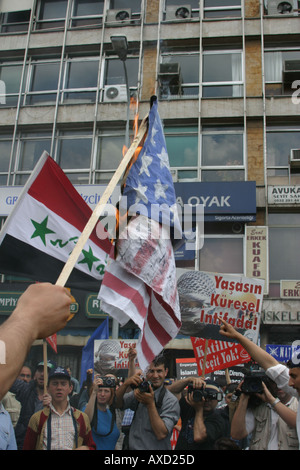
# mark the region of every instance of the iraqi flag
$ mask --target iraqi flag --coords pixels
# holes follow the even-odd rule
[[[28,278],[38,282],[50,282],[55,284],[62,270],[91,215],[92,211],[74,187],[62,170],[48,154],[44,152],[23,190],[12,212],[6,221],[0,233],[0,273]],[[103,233],[107,234],[102,225],[100,229],[95,227],[66,283],[68,287],[78,288],[98,292],[100,283],[103,277],[111,249],[111,243],[108,237],[104,238]],[[98,238],[97,233],[102,233],[102,239]]]

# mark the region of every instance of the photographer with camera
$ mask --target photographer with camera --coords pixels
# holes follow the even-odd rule
[[[297,399],[279,390],[274,382],[264,374],[253,375],[249,374],[238,386],[236,393],[239,397],[237,407],[231,423],[231,435],[233,439],[242,439],[250,435],[249,450],[298,450],[298,443],[296,429],[287,425],[276,412],[272,404],[279,401],[296,413],[298,405]]]
[[[107,374],[106,376],[95,375],[89,400],[86,406],[83,410],[87,415],[90,421],[92,430],[92,434],[97,450],[114,450],[119,437],[120,433],[116,423],[115,397],[116,383],[116,378],[112,375]]]
[[[135,411],[129,431],[128,449],[133,450],[171,450],[171,436],[173,428],[178,421],[180,412],[178,402],[175,396],[163,385],[168,372],[164,356],[160,354],[149,366],[145,378],[143,378],[140,370],[135,375],[128,377],[125,381],[118,389],[116,393],[116,407],[124,409],[130,408]],[[133,389],[131,392],[126,393],[129,386]]]
[[[260,407],[260,413],[256,409],[254,421],[254,434],[261,434],[259,437],[252,436],[250,449],[285,449],[283,448],[295,449],[299,448],[300,422],[300,416],[298,403],[300,388],[300,360],[295,359],[291,361],[289,368],[279,363],[269,354],[257,345],[237,331],[228,323],[221,319],[221,324],[220,333],[228,338],[238,341],[244,348],[255,362],[256,362],[265,370],[267,378],[271,379],[272,388],[268,387],[263,383],[261,392],[258,395],[264,403]],[[250,432],[252,425],[245,423],[244,416],[246,417],[247,410],[251,395],[257,394],[257,385],[256,390],[252,390],[253,394],[248,394],[249,390],[242,389],[243,392],[239,398],[239,404],[234,416],[234,421],[231,428],[232,437],[240,439],[244,434]],[[276,384],[279,390],[274,389],[274,383]],[[296,397],[296,401],[290,398]],[[294,429],[297,427],[297,435]]]
[[[213,450],[216,441],[222,437],[229,437],[229,420],[221,411],[216,409],[223,396],[218,386],[212,381],[197,377],[189,377],[175,382],[167,388],[178,397],[181,411],[182,427],[177,442],[175,450]],[[184,393],[187,386],[187,394]]]

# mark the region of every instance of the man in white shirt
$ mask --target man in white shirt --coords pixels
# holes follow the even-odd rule
[[[237,340],[244,348],[252,358],[255,361],[264,369],[268,377],[270,377],[277,385],[281,389],[298,399],[300,395],[300,351],[295,352],[291,360],[288,364],[288,367],[279,363],[276,359],[250,340],[237,331],[229,324],[223,320],[220,319],[221,323],[220,334],[221,334],[229,339]],[[271,406],[285,422],[292,427],[296,427],[299,443],[300,441],[300,407],[296,413],[278,400],[280,399],[275,399]]]

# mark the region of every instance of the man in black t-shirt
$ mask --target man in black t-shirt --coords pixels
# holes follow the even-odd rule
[[[202,378],[187,378],[176,382],[167,388],[177,395],[188,385],[187,394],[179,399],[181,413],[182,427],[176,445],[176,450],[210,450],[214,449],[215,442],[222,437],[229,437],[229,419],[222,411],[216,408],[218,403],[222,398],[222,393],[218,387],[214,382],[208,380],[206,381]]]

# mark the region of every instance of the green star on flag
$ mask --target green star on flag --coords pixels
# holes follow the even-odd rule
[[[79,260],[78,264],[87,264],[90,271],[92,270],[92,267],[94,262],[99,261],[99,258],[95,257],[93,254],[91,247],[89,247],[89,251],[87,251],[83,249],[82,252],[84,256],[84,257],[80,262]]]
[[[32,219],[31,220],[31,221],[35,228],[35,230],[31,237],[31,239],[38,237],[40,237],[44,245],[46,246],[46,235],[52,233],[56,233],[47,227],[48,219],[48,215],[40,224]]]

